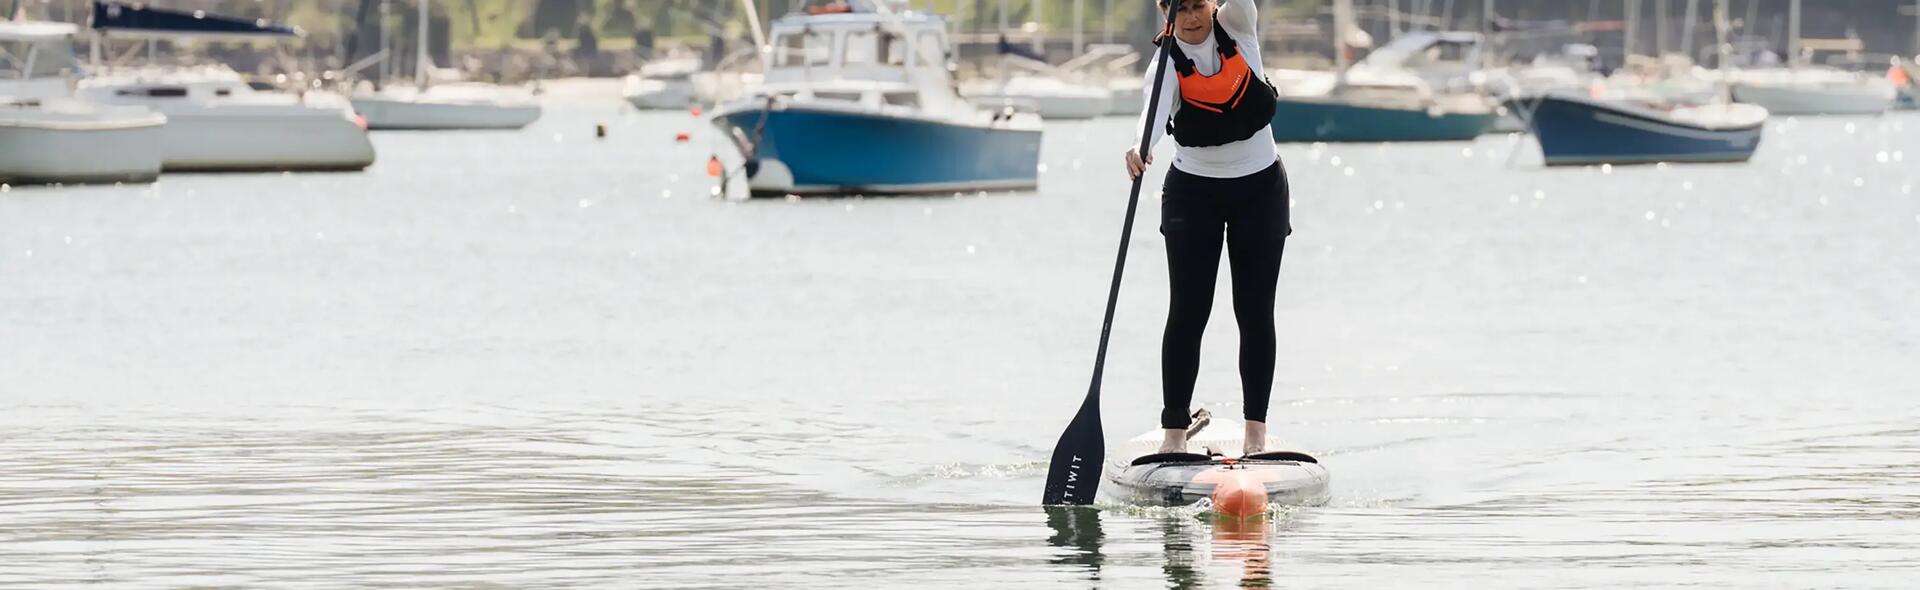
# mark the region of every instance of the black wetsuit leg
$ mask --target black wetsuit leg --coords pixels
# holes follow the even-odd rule
[[[1160,423],[1163,428],[1187,428],[1190,424],[1189,410],[1199,364],[1201,339],[1211,311],[1223,243],[1231,262],[1232,290],[1236,318],[1241,334],[1240,366],[1246,420],[1266,420],[1276,357],[1274,307],[1277,279],[1286,237],[1290,234],[1289,193],[1284,170],[1277,161],[1272,167],[1249,176],[1231,179],[1206,178],[1171,169],[1163,186],[1161,232],[1166,237],[1170,290],[1170,302],[1162,349],[1163,409]]]

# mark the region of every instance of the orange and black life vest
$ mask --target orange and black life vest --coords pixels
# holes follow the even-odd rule
[[[1180,145],[1192,147],[1212,147],[1240,141],[1252,137],[1270,124],[1276,108],[1277,93],[1258,72],[1253,71],[1231,37],[1215,21],[1213,31],[1221,61],[1220,71],[1210,77],[1199,74],[1194,63],[1176,46],[1168,48],[1176,70],[1181,101],[1169,122],[1168,129]],[[1171,34],[1162,38],[1163,43],[1175,42]]]

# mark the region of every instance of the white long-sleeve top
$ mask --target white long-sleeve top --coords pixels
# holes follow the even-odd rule
[[[1211,147],[1177,145],[1172,167],[1193,175],[1216,178],[1239,178],[1262,171],[1275,162],[1276,151],[1269,126],[1245,140]],[[1254,75],[1264,77],[1259,40],[1256,28],[1257,16],[1254,0],[1221,0],[1217,14],[1218,26],[1234,40]],[[1178,101],[1178,74],[1170,59],[1162,78],[1159,105],[1152,107],[1156,120],[1150,128],[1149,151],[1159,142]],[[1194,63],[1198,73],[1209,76],[1218,74],[1222,66],[1217,40],[1210,34],[1201,44],[1189,44],[1176,38],[1176,46]],[[1143,90],[1150,101],[1155,66],[1150,66],[1144,77]],[[1147,114],[1144,109],[1136,121],[1145,126]]]

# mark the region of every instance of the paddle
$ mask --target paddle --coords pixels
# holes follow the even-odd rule
[[[1089,390],[1078,411],[1057,442],[1051,458],[1042,505],[1085,505],[1094,502],[1104,458],[1104,441],[1099,406],[1099,397],[1106,355],[1138,202],[1145,172],[1133,180]],[[1144,159],[1151,147],[1147,143],[1157,119],[1156,110],[1163,86],[1162,82],[1173,41],[1164,39],[1157,52],[1145,122],[1139,150]],[[1175,16],[1183,0],[1171,0],[1167,12],[1167,31],[1170,38]]]

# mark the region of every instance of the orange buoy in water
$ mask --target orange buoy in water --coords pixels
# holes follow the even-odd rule
[[[722,175],[723,171],[723,166],[720,160],[715,156],[711,155],[706,167],[707,172],[710,177],[718,177]]]
[[[702,116],[703,112],[699,106],[692,106],[689,111],[691,116],[696,117]]]
[[[690,134],[685,132],[680,132],[675,135],[675,141],[684,143],[690,141]]]

